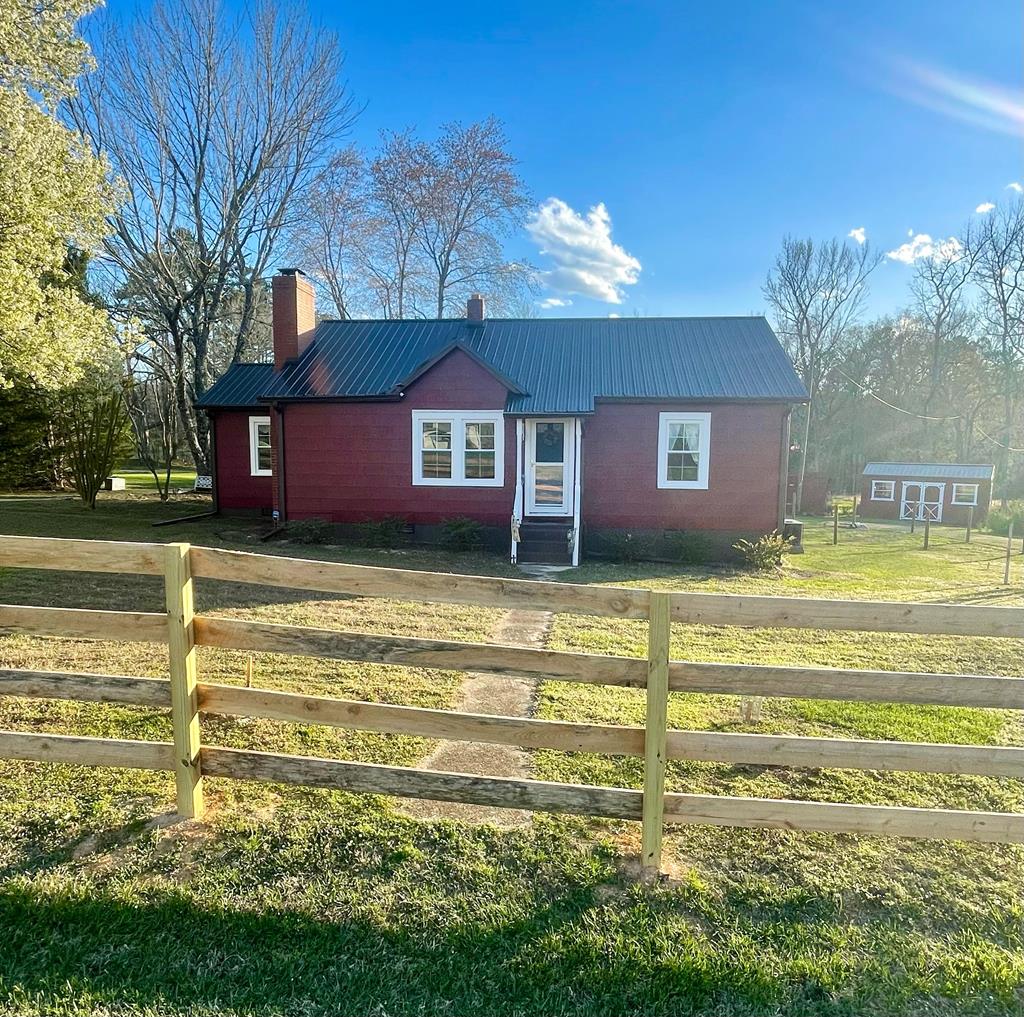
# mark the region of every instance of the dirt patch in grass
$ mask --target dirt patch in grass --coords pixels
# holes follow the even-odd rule
[[[530,777],[533,771],[532,755],[519,747],[460,741],[442,741],[419,765],[419,769],[508,777]],[[470,673],[459,690],[455,707],[458,712],[517,717],[532,716],[537,699],[537,683],[530,679]],[[527,811],[456,803],[410,800],[401,807],[406,814],[419,819],[453,819],[470,823],[490,823],[501,826],[518,826],[528,824],[532,814]],[[552,621],[550,612],[508,611],[495,627],[490,641],[502,644],[540,647],[545,645]]]

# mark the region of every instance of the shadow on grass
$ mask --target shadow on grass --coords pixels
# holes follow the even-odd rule
[[[669,960],[637,943],[610,952],[600,938],[583,935],[594,899],[586,888],[550,901],[523,920],[500,923],[470,921],[448,928],[410,922],[395,928],[347,915],[343,906],[330,918],[289,911],[250,912],[222,906],[200,907],[183,892],[157,892],[130,903],[100,893],[46,892],[23,884],[0,891],[0,928],[7,930],[0,946],[0,997],[48,1010],[60,1000],[63,1012],[76,1013],[73,1001],[82,1000],[84,1012],[115,1005],[201,1012],[369,1014],[703,1013],[724,990],[747,1013],[770,1012],[780,1002],[780,982],[739,958],[682,952]]]

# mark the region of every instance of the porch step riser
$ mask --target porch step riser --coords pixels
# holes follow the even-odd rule
[[[536,564],[567,565],[571,564],[571,558],[568,553],[563,551],[561,554],[540,552],[519,547],[517,559],[519,563],[528,564]]]

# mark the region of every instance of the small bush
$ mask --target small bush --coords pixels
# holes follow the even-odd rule
[[[986,520],[986,528],[990,533],[1001,536],[1007,536],[1010,521],[1012,518],[1014,535],[1024,538],[1024,500],[1009,501],[1007,508],[1000,507],[991,509]]]
[[[606,534],[602,540],[602,549],[607,556],[619,562],[630,563],[648,559],[653,556],[654,542],[649,536],[636,534],[628,532]]]
[[[781,566],[783,552],[788,548],[789,540],[785,538],[777,531],[760,536],[753,542],[743,539],[734,544],[733,548],[746,565],[756,571],[764,572],[777,570]]]
[[[440,546],[446,549],[456,551],[467,551],[479,549],[483,544],[483,526],[476,520],[466,517],[453,517],[444,521],[441,526],[438,542]]]
[[[334,527],[329,521],[321,518],[311,518],[287,523],[286,534],[288,538],[298,543],[307,544],[324,544],[330,542],[334,532]]]
[[[714,553],[712,544],[704,535],[697,533],[688,533],[681,531],[673,531],[665,534],[663,541],[664,555],[676,563],[694,565],[705,564],[713,559]]]
[[[389,516],[378,520],[368,520],[358,525],[357,529],[360,542],[368,547],[392,549],[404,546],[408,543],[407,520],[397,516]]]

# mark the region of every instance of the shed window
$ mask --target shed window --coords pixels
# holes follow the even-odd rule
[[[893,501],[895,493],[895,482],[890,480],[876,480],[872,482],[871,500]]]
[[[704,490],[708,488],[710,447],[710,413],[660,413],[659,418],[658,480],[658,487],[665,489],[697,489]]]
[[[413,446],[413,484],[441,486],[504,486],[503,454],[503,414],[499,412],[415,410],[412,414]]]
[[[251,416],[249,420],[250,462],[252,476],[272,476],[271,439],[271,422],[269,416]]]
[[[977,505],[978,501],[978,493],[979,485],[975,484],[969,484],[953,483],[952,503],[956,505],[971,506]]]

